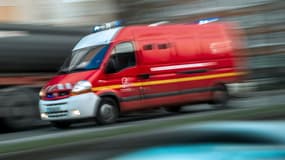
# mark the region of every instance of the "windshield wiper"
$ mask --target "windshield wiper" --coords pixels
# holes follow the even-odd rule
[[[75,71],[83,71],[88,69],[82,68],[77,68],[69,69],[65,68],[67,69],[62,69],[58,72],[63,73],[69,73]]]
[[[71,72],[67,69],[61,69],[60,68],[59,73],[68,73]]]
[[[81,68],[75,68],[68,71],[70,72],[83,71],[87,70],[89,69]]]

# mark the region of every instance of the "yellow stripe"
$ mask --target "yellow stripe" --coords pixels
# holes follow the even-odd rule
[[[194,77],[178,78],[176,79],[158,80],[154,81],[142,82],[131,83],[130,86],[134,87],[135,86],[142,86],[159,85],[164,84],[175,83],[191,81],[204,80],[208,79],[221,78],[236,76],[242,75],[246,74],[243,72],[232,72],[228,73],[224,73],[211,75],[198,76]],[[98,87],[92,88],[92,91],[96,91],[110,89],[115,89],[122,88],[123,86],[119,84],[115,84],[117,85],[113,85]]]
[[[92,88],[92,91],[96,91],[110,89],[115,89],[122,88],[122,85],[116,84],[118,85],[113,85],[98,87]]]

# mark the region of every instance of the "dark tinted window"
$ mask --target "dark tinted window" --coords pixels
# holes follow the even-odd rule
[[[143,50],[152,50],[153,49],[153,45],[152,44],[148,44],[143,46]]]
[[[112,51],[112,54],[110,59],[108,63],[107,69],[107,73],[114,73],[126,68],[137,65],[136,64],[135,55],[135,51],[132,43],[130,42],[119,43]]]
[[[158,44],[158,49],[166,49],[170,47],[171,46],[167,43],[162,43],[164,44]]]

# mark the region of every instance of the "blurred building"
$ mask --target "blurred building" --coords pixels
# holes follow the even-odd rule
[[[48,24],[66,26],[77,26],[88,25],[96,23],[101,23],[112,20],[117,18],[117,14],[118,10],[113,0],[36,0],[0,0],[0,22],[20,23],[39,24]]]
[[[126,19],[130,24],[137,23],[151,23],[159,21],[164,21],[190,23],[202,18],[213,17],[219,17],[221,20],[238,22],[240,26],[245,32],[247,39],[245,48],[243,48],[249,56],[249,66],[252,72],[251,77],[253,79],[265,80],[267,83],[269,79],[275,83],[277,88],[281,85],[285,87],[285,36],[285,0],[203,0],[181,0],[177,1],[173,0],[146,0],[142,1],[124,0],[117,0],[119,7],[123,10],[120,12],[120,16]]]
[[[273,79],[279,83],[285,82],[285,53],[285,0],[190,0],[132,0],[36,0],[0,0],[0,22],[39,24],[48,24],[64,26],[89,26],[114,20],[115,19],[123,19],[129,24],[151,23],[159,21],[164,21],[190,23],[202,18],[213,17],[219,17],[221,20],[238,22],[244,31],[247,38],[246,47],[242,48],[249,56],[249,65],[252,71],[252,78],[267,79]]]

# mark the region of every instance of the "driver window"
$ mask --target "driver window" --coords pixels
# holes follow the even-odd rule
[[[111,53],[112,54],[107,66],[106,72],[109,73],[115,73],[126,68],[137,65],[136,64],[135,57],[135,51],[132,43],[130,42],[123,42],[125,43],[121,43],[114,47]]]

